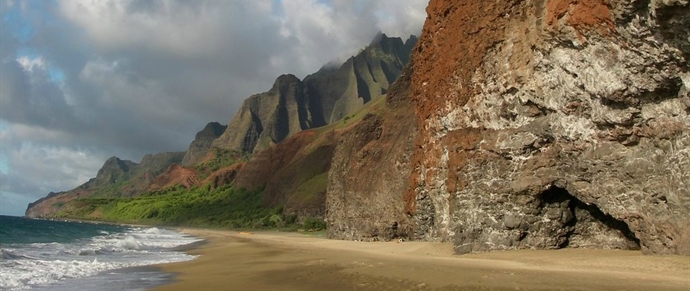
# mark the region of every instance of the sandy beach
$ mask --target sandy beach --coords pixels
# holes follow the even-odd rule
[[[690,257],[672,256],[647,256],[635,251],[572,249],[544,251],[529,250],[486,253],[454,256],[451,244],[422,242],[364,242],[338,241],[297,233],[261,232],[256,233],[190,229],[184,229],[183,232],[205,239],[206,243],[187,252],[199,256],[196,260],[159,266],[165,271],[176,275],[172,283],[153,289],[159,291],[172,290],[438,290],[690,290]]]

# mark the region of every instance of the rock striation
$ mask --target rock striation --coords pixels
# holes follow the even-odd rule
[[[303,86],[300,80],[293,75],[281,75],[275,82],[272,88],[267,92],[254,95],[245,100],[242,107],[229,124],[229,129],[213,142],[213,147],[248,152],[264,149],[281,141],[287,137],[309,127],[313,124],[313,113],[308,110],[308,100],[303,92]]]
[[[431,0],[427,9],[428,17],[413,56],[411,91],[419,131],[415,142],[411,180],[405,199],[407,212],[415,224],[412,237],[423,240],[453,241],[457,253],[508,249],[582,247],[641,249],[646,253],[667,254],[690,254],[690,133],[690,32],[690,7],[687,0],[621,0],[449,1]]]
[[[332,156],[331,168],[328,173],[328,180],[326,200],[326,218],[329,238],[372,241],[382,240],[386,241],[403,237],[408,238],[414,227],[413,222],[404,212],[403,196],[408,186],[408,182],[411,171],[411,156],[413,152],[414,139],[417,130],[413,109],[409,96],[409,89],[412,67],[408,65],[401,76],[390,88],[385,101],[373,108],[359,121],[343,132]]]

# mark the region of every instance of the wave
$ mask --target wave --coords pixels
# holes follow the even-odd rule
[[[11,252],[11,251],[3,249],[0,249],[1,255],[2,260],[13,260],[26,258],[26,256],[16,254]]]
[[[196,257],[170,250],[178,246],[193,243],[199,239],[180,234],[169,230],[153,228],[151,229],[133,228],[118,233],[101,233],[97,236],[68,243],[49,243],[13,245],[8,249],[2,249],[2,260],[0,260],[0,290],[21,290],[53,284],[61,281],[93,276],[105,271],[123,268],[190,260]]]

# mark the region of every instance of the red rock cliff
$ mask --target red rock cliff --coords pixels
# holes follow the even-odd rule
[[[453,241],[457,253],[503,249],[580,247],[640,249],[646,252],[690,254],[690,116],[690,74],[688,70],[690,51],[690,9],[686,0],[666,1],[603,0],[463,1],[431,0],[427,9],[428,17],[413,56],[411,91],[419,130],[415,143],[410,183],[406,196],[406,212],[415,220],[414,235],[417,239]]]

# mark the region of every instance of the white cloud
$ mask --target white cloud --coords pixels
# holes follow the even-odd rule
[[[244,28],[242,22],[234,20],[254,20],[257,22],[270,16],[271,0],[241,1],[217,1],[201,0],[197,1],[131,0],[71,0],[60,2],[60,10],[64,17],[83,29],[94,44],[105,50],[126,50],[134,48],[172,53],[181,57],[201,56],[218,53],[235,36],[239,36]],[[234,41],[242,42],[242,38]],[[253,23],[247,23],[249,27]]]
[[[27,56],[24,56],[17,58],[16,61],[26,72],[33,73],[34,69],[37,68],[41,70],[45,70],[45,63],[42,57],[39,57],[31,58]]]

